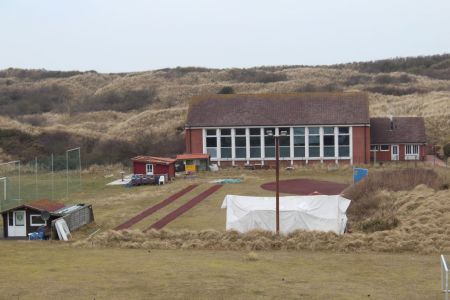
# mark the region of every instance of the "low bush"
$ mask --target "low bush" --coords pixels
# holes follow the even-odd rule
[[[416,94],[422,94],[427,92],[427,91],[421,88],[413,87],[407,87],[403,88],[390,86],[386,86],[378,85],[379,86],[366,87],[364,90],[369,92],[382,94],[385,95],[401,96],[405,95]]]
[[[288,80],[287,75],[283,73],[263,71],[258,70],[254,69],[233,69],[229,71],[230,79],[237,82],[258,83],[268,83],[275,82],[284,81]]]

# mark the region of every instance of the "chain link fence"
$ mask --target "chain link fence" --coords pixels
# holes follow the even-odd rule
[[[81,190],[81,163],[80,148],[66,150],[66,153],[56,155],[52,154],[42,157],[37,157],[33,160],[25,162],[19,161],[14,161],[0,164],[0,210],[4,210],[21,204],[40,199],[56,200],[69,199],[71,195]]]

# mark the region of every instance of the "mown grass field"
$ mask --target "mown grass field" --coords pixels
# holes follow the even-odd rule
[[[75,248],[59,243],[16,241],[1,242],[0,271],[0,298],[5,299],[207,299],[227,299],[231,298],[246,299],[441,299],[442,295],[439,290],[440,278],[438,257],[434,255],[396,254],[343,254],[328,252],[295,252],[281,251],[259,252],[255,255],[242,251],[169,250],[107,249],[97,249]]]

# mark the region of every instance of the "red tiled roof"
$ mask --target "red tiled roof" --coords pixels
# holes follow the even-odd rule
[[[209,159],[209,154],[195,153],[193,154],[180,154],[176,156],[176,159],[179,160],[185,160],[202,159]]]
[[[370,124],[367,94],[363,93],[299,93],[297,94],[240,94],[218,95],[207,95],[194,98],[191,102],[186,123],[186,127],[256,126],[279,126],[302,125],[337,125]]]
[[[153,163],[167,165],[171,164],[176,162],[176,159],[170,158],[161,157],[149,156],[138,156],[131,159],[132,161],[143,162],[148,163],[146,162]]]
[[[61,203],[56,202],[45,199],[40,199],[27,204],[25,204],[25,206],[36,209],[42,211],[54,212],[60,209],[65,207],[65,205]]]
[[[420,117],[396,117],[392,118],[393,126],[392,130],[390,118],[370,118],[371,134],[371,144],[384,144],[407,143],[426,143],[426,137],[424,119]]]

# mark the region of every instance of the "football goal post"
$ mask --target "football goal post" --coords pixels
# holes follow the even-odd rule
[[[441,255],[440,259],[441,263],[441,284],[442,292],[444,293],[445,297],[444,299],[446,300],[450,299],[448,295],[450,291],[449,289],[448,274],[449,272],[446,260],[445,259],[444,255]]]
[[[14,161],[0,163],[0,173],[1,183],[0,181],[2,191],[1,192],[0,198],[3,202],[12,200],[21,201],[21,162],[18,160]]]

